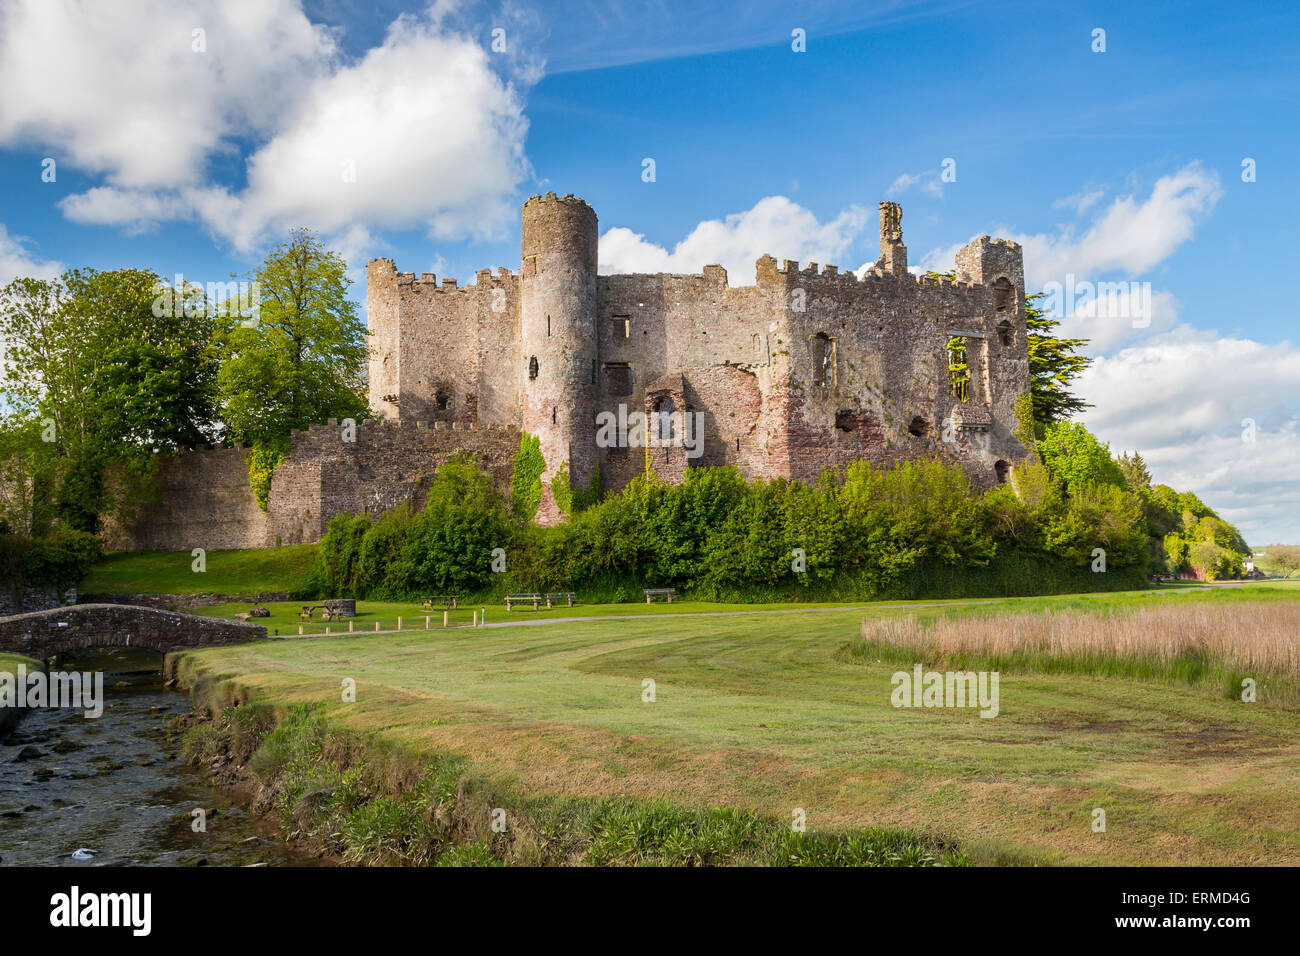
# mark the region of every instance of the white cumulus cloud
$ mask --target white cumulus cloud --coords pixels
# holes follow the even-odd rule
[[[1114,452],[1138,450],[1145,458],[1156,482],[1195,492],[1225,518],[1237,524],[1249,542],[1256,545],[1279,540],[1300,542],[1300,373],[1300,347],[1287,341],[1273,346],[1246,338],[1221,336],[1183,327],[1099,359],[1078,379],[1078,393],[1095,405],[1081,416],[1088,428],[1110,444]]]
[[[166,221],[195,220],[246,253],[298,224],[355,240],[361,229],[425,227],[434,238],[479,238],[500,234],[517,214],[514,192],[529,171],[523,148],[527,127],[520,90],[504,73],[528,83],[540,77],[541,62],[523,55],[489,54],[470,33],[452,28],[448,3],[434,2],[422,16],[404,14],[391,24],[383,43],[347,63],[329,32],[310,22],[299,0],[117,0],[0,0],[0,146],[38,146],[62,164],[102,175],[102,184],[65,198],[59,207],[71,221],[144,230]],[[212,178],[218,159],[227,167],[244,157],[243,183]],[[526,26],[527,18],[503,21]]]
[[[232,148],[234,136],[270,130],[281,115],[328,66],[336,51],[330,35],[310,23],[296,0],[232,0],[220,3],[185,0],[4,0],[0,5],[0,145],[41,144],[57,160],[106,177],[109,183],[122,188],[175,187],[195,182],[212,154]]]
[[[869,220],[868,210],[852,205],[827,222],[820,222],[814,213],[783,196],[769,196],[758,201],[751,209],[716,220],[702,221],[671,250],[646,240],[644,236],[622,226],[609,229],[600,237],[599,270],[602,274],[633,273],[698,273],[706,264],[720,264],[727,269],[729,284],[735,286],[755,283],[755,262],[766,253],[780,260],[797,259],[802,263],[838,264]]]

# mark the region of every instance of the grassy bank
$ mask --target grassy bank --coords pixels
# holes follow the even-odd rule
[[[371,865],[696,865],[895,866],[966,865],[968,859],[948,841],[897,830],[873,828],[843,832],[797,833],[784,821],[746,810],[691,808],[666,800],[560,798],[512,790],[484,777],[462,756],[405,748],[335,725],[317,705],[295,704],[286,709],[244,700],[245,693],[233,682],[199,680],[193,688],[196,701],[215,720],[191,728],[184,740],[187,759],[200,766],[226,766],[229,759],[246,764],[255,788],[255,808],[276,815],[283,830],[351,863]]]
[[[872,829],[926,835],[930,846],[957,846],[972,862],[1300,864],[1300,825],[1293,811],[1300,789],[1300,746],[1295,713],[1225,699],[1217,690],[1149,680],[1016,670],[1002,672],[1000,714],[991,721],[968,709],[894,709],[890,703],[894,662],[849,659],[865,616],[916,615],[971,621],[1009,608],[981,605],[714,616],[647,614],[627,621],[598,616],[572,623],[277,641],[187,653],[177,663],[189,682],[238,685],[252,700],[283,712],[307,703],[328,727],[363,737],[374,747],[409,754],[415,768],[460,760],[492,793],[519,794],[551,804],[673,806],[682,814],[716,806],[778,822],[802,808],[813,836]],[[1229,608],[1246,620],[1262,604],[1300,599],[1296,592],[1247,589],[1011,600],[1013,608],[1032,612],[1084,602],[1127,604],[1179,602]],[[1093,809],[1106,809],[1108,832],[1092,832]],[[340,700],[343,681],[355,681],[356,702]],[[646,678],[655,681],[654,703],[643,700]]]
[[[261,593],[285,592],[294,593],[303,586],[317,550],[317,545],[294,545],[275,548],[222,551],[210,551],[205,554],[206,572],[193,571],[194,556],[188,551],[166,552],[120,552],[111,554],[94,567],[78,587],[84,593],[133,593],[184,594],[210,593],[251,596]]]

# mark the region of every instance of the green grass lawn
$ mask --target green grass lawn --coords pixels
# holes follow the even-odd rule
[[[41,662],[21,655],[5,652],[0,652],[0,673],[16,674],[16,668],[21,664],[26,666],[29,671],[41,669],[45,665]]]
[[[1147,591],[1106,592],[1026,598],[982,598],[909,602],[861,602],[847,605],[843,602],[777,603],[760,605],[763,610],[791,611],[850,607],[908,609],[923,616],[953,605],[987,610],[1069,608],[1125,607],[1166,600],[1168,594],[1211,589],[1168,586]],[[336,634],[348,631],[349,623],[355,632],[373,632],[378,622],[382,631],[397,630],[399,617],[403,630],[422,630],[426,628],[442,629],[443,612],[422,610],[421,602],[357,601],[357,616],[350,621],[323,622],[317,613],[309,623],[299,617],[305,605],[319,605],[319,601],[298,600],[285,602],[267,602],[260,605],[271,612],[271,617],[252,621],[266,625],[269,633],[285,636],[310,635]],[[664,601],[611,604],[581,604],[534,611],[517,608],[507,612],[504,604],[478,603],[449,612],[448,627],[470,627],[474,612],[486,610],[486,622],[491,625],[574,618],[677,615],[753,612],[757,605],[676,600],[670,604]],[[229,619],[253,606],[250,602],[237,602],[197,609],[196,613]]]
[[[236,680],[262,701],[320,703],[331,720],[429,754],[453,752],[511,790],[563,796],[665,798],[687,805],[742,807],[783,819],[802,807],[812,833],[818,828],[885,826],[954,837],[978,861],[1132,864],[1300,864],[1300,719],[1295,712],[1229,700],[1210,688],[1081,675],[1001,672],[1000,716],[986,720],[970,709],[896,709],[890,704],[892,665],[846,655],[865,616],[884,614],[972,614],[1077,606],[1105,609],[1152,601],[1236,602],[1248,616],[1250,601],[1300,600],[1290,589],[1254,588],[1013,599],[990,605],[832,610],[700,616],[717,605],[611,605],[551,611],[553,615],[587,614],[588,621],[271,641],[188,653],[183,664]],[[404,606],[363,604],[357,628]],[[338,687],[345,678],[356,680],[357,702],[342,704]],[[1094,807],[1106,811],[1106,833],[1092,832]],[[655,680],[656,700],[642,702],[643,680]],[[489,609],[489,625],[506,619],[504,609]],[[534,619],[533,612],[516,612],[508,620]]]
[[[193,558],[190,552],[122,552],[111,554],[93,568],[79,586],[80,591],[86,593],[137,593],[192,594],[207,592],[220,594],[252,596],[261,593],[290,592],[303,586],[307,572],[316,555],[318,545],[286,545],[278,548],[219,551],[210,551],[205,554],[206,572],[199,573],[192,569]]]

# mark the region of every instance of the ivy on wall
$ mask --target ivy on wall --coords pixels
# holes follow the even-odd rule
[[[285,459],[285,448],[276,444],[254,446],[247,451],[245,458],[248,469],[250,485],[261,510],[266,511],[274,471]]]
[[[520,449],[515,458],[511,482],[511,499],[516,515],[525,520],[531,521],[536,514],[541,502],[542,494],[541,476],[545,468],[545,462],[540,450],[540,438],[526,433],[521,434]],[[567,469],[565,475],[565,484],[567,489]]]

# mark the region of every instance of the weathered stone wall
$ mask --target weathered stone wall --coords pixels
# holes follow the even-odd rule
[[[492,476],[498,490],[507,495],[520,438],[519,430],[467,423],[380,421],[357,424],[353,441],[345,440],[346,429],[335,422],[294,433],[287,461],[276,470],[268,503],[270,545],[319,541],[332,518],[344,511],[377,515],[404,502],[422,507],[428,482],[438,467],[459,451],[475,457]]]
[[[463,451],[477,457],[503,494],[507,494],[521,433],[516,429],[458,423],[394,421],[362,422],[350,430],[334,421],[293,433],[286,459],[275,471],[265,513],[259,509],[250,487],[242,449],[197,452],[175,459],[163,472],[159,498],[143,507],[129,528],[112,527],[105,535],[105,546],[113,550],[168,550],[254,548],[318,541],[332,518],[342,511],[377,514],[406,502],[421,507],[429,478],[450,456]]]
[[[106,547],[111,550],[219,550],[262,546],[268,535],[268,515],[260,509],[250,487],[244,448],[233,447],[197,450],[181,456],[160,458],[157,495],[137,512],[133,520],[123,524],[109,520],[102,535]]]

